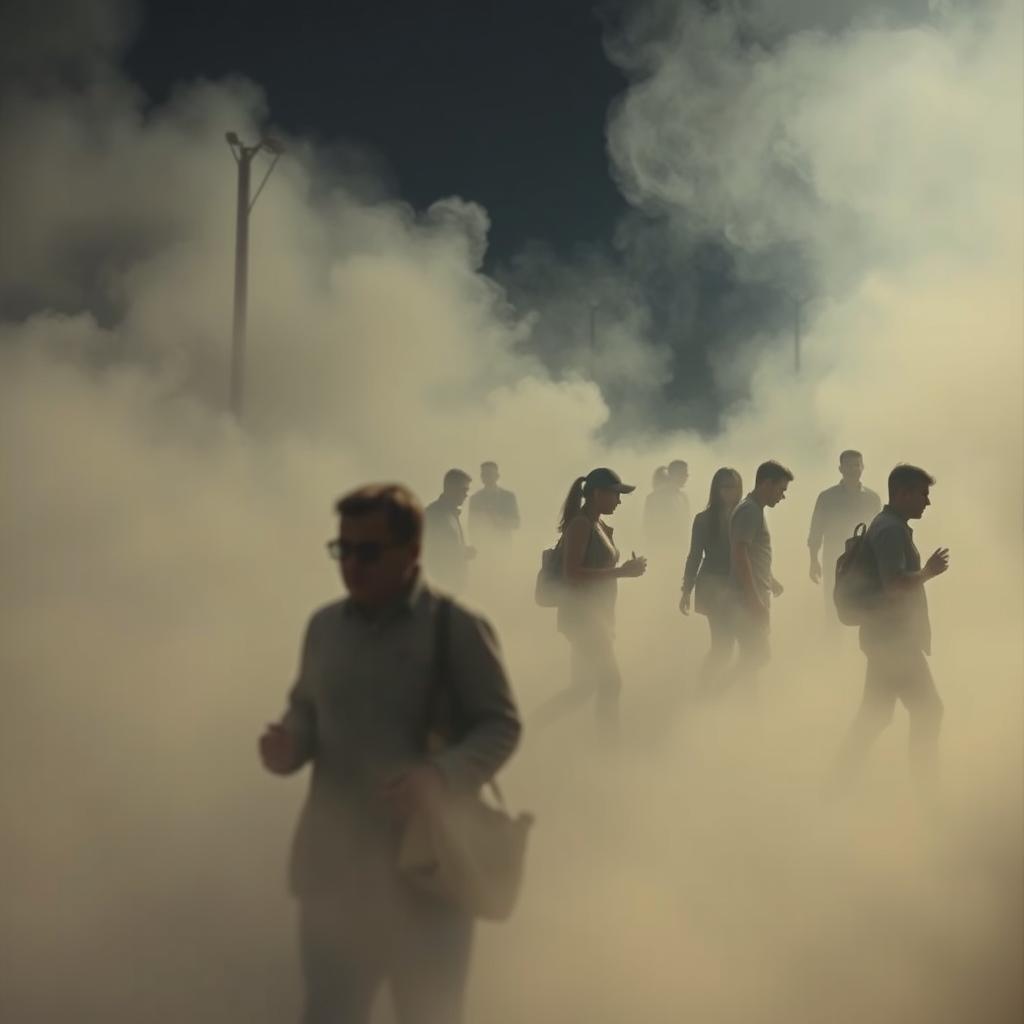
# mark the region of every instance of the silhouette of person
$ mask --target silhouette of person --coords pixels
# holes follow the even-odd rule
[[[618,474],[607,468],[599,468],[574,481],[564,503],[559,528],[565,591],[558,608],[558,628],[569,641],[571,652],[571,680],[569,688],[549,699],[536,713],[537,724],[549,723],[593,698],[599,725],[605,738],[614,741],[618,732],[621,677],[614,649],[615,609],[618,579],[640,577],[646,570],[646,559],[635,554],[620,565],[620,553],[614,541],[613,529],[603,521],[620,505],[622,495],[632,493],[636,488],[623,483]]]
[[[452,468],[444,475],[442,494],[425,508],[424,557],[428,575],[444,588],[455,594],[462,592],[466,586],[469,564],[476,556],[476,550],[467,544],[461,522],[461,511],[469,492],[471,477],[463,470]]]

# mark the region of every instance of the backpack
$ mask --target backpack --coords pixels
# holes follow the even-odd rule
[[[833,596],[838,617],[841,623],[852,626],[861,626],[878,605],[881,599],[882,589],[876,559],[867,537],[867,525],[861,522],[856,527],[852,536],[846,540],[844,551],[837,560]]]
[[[563,571],[562,542],[560,538],[555,546],[543,551],[541,557],[541,566],[538,572],[535,585],[535,601],[540,607],[559,607],[564,588]]]

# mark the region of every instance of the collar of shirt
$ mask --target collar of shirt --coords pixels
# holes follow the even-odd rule
[[[898,521],[912,536],[914,530],[910,527],[909,522],[902,517],[888,504],[885,504],[882,509],[882,514],[887,514]]]
[[[374,611],[370,611],[361,607],[349,597],[345,599],[342,610],[344,614],[350,617],[359,617],[367,621],[378,622],[387,622],[405,613],[413,614],[424,598],[426,590],[422,572],[417,568],[415,577],[409,587],[391,602]]]
[[[444,508],[458,518],[461,514],[462,508],[451,503],[443,493],[441,494],[437,500],[437,504]]]

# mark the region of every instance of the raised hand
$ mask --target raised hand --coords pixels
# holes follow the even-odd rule
[[[630,559],[623,564],[620,571],[622,576],[630,578],[636,578],[642,576],[646,572],[647,566],[647,559],[642,556],[638,556],[633,552]]]
[[[293,735],[279,722],[268,725],[259,740],[259,753],[264,767],[270,772],[283,775],[288,774],[295,769],[297,758],[296,744]]]
[[[949,549],[945,548],[939,548],[931,555],[925,565],[925,571],[929,578],[937,576],[947,571],[949,564]]]

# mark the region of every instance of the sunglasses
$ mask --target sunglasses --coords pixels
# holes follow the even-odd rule
[[[356,543],[332,538],[326,545],[329,556],[334,560],[341,562],[353,557],[358,563],[366,565],[373,564],[379,561],[385,550],[400,546],[396,544],[387,544],[380,542],[360,542]]]

